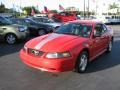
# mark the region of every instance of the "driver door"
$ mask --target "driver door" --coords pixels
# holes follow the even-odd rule
[[[98,55],[98,54],[102,53],[103,49],[104,51],[105,44],[105,40],[106,40],[104,36],[102,24],[96,24],[94,28],[93,42],[93,52],[94,56]]]

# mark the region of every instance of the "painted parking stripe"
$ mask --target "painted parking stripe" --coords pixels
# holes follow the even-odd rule
[[[39,43],[33,48],[37,49],[41,49],[42,45],[43,46],[50,41],[51,41],[61,36],[62,36],[62,34],[58,34],[52,33],[54,34],[51,34],[45,39]]]

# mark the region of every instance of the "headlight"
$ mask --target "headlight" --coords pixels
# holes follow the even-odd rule
[[[27,27],[23,26],[25,27],[22,26],[19,26],[18,29],[20,32],[23,32],[27,30]]]
[[[61,52],[63,53],[59,52],[54,52],[52,53],[48,53],[46,56],[46,58],[63,58],[70,57],[71,56],[69,52]]]

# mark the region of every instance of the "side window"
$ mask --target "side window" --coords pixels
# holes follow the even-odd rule
[[[21,23],[24,25],[30,25],[30,23],[27,19],[23,19],[22,21],[21,19]]]
[[[102,25],[101,24],[97,24],[95,27],[94,32],[94,34],[101,35],[102,35],[103,31],[102,29]]]
[[[30,21],[26,19],[24,22],[30,24]]]
[[[20,19],[19,19],[15,21],[17,22],[17,23],[21,25],[24,25],[23,21]]]

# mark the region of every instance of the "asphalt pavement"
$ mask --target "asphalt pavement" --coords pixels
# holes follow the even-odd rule
[[[114,30],[114,32],[115,36],[113,49],[111,53],[110,54],[106,54],[106,53],[100,56],[94,61],[90,63],[87,70],[84,74],[80,74],[73,71],[65,72],[57,74],[50,73],[46,72],[42,72],[38,70],[27,67],[20,59],[19,56],[19,52],[20,50],[23,46],[25,42],[20,41],[15,45],[8,45],[4,43],[0,43],[0,90],[120,90],[120,25],[110,25]]]

